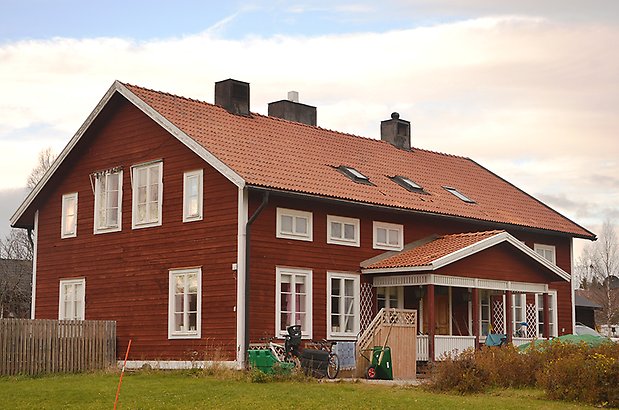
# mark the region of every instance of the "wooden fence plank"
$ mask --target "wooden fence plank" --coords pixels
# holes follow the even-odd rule
[[[14,319],[0,319],[0,376],[21,374],[36,375],[44,373],[80,372],[106,368],[116,364],[116,321],[70,321]]]

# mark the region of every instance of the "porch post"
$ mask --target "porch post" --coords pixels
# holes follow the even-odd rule
[[[480,331],[479,298],[479,290],[476,288],[472,288],[472,320],[473,334],[475,337],[475,349],[479,348]]]
[[[506,328],[507,342],[512,344],[513,332],[513,321],[512,298],[512,290],[506,290],[505,295],[505,299],[506,321]]]
[[[428,345],[429,361],[432,362],[434,361],[435,353],[435,302],[434,298],[435,294],[435,288],[434,284],[428,284],[427,292],[428,306]]]
[[[546,339],[550,339],[550,326],[549,319],[550,321],[549,308],[549,294],[547,293],[543,293],[543,320],[544,318],[543,331],[544,336]]]

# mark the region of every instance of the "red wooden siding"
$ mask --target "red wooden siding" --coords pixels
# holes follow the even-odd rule
[[[218,350],[224,359],[234,359],[236,328],[236,282],[232,264],[236,262],[237,246],[237,188],[188,149],[133,106],[118,99],[107,107],[100,119],[66,160],[49,189],[44,203],[40,204],[37,269],[36,318],[58,318],[59,280],[63,278],[86,277],[86,319],[118,320],[118,353],[124,352],[129,338],[133,338],[131,359],[202,359],[206,351]],[[202,340],[168,340],[168,293],[169,269],[202,266]],[[163,203],[162,226],[131,230],[131,165],[157,159],[163,159]],[[122,165],[123,172],[122,231],[93,235],[94,197],[89,176],[93,172]],[[204,168],[204,220],[182,224],[183,172]],[[77,238],[60,239],[61,194],[79,192]]]
[[[291,197],[271,196],[269,204],[254,223],[252,230],[251,269],[252,278],[251,291],[251,341],[275,334],[276,266],[284,266],[311,269],[313,273],[313,339],[326,337],[326,271],[360,272],[359,262],[385,252],[373,249],[373,221],[404,224],[405,244],[435,234],[442,234],[479,231],[490,229],[487,225],[476,225],[475,223],[385,210],[374,210],[366,207],[307,199],[303,200]],[[443,268],[437,273],[541,283],[549,283],[557,277],[524,255],[518,255],[518,250],[508,249],[510,245],[502,244]],[[276,207],[313,212],[313,242],[276,238]],[[326,215],[332,215],[359,218],[361,222],[361,232],[360,247],[351,247],[326,243]],[[570,248],[568,239],[546,235],[534,235],[520,231],[510,231],[511,234],[533,246],[533,242],[557,246],[557,260],[562,268],[569,272]],[[560,326],[571,329],[571,312],[568,321],[567,310],[572,309],[567,305],[558,310]],[[260,203],[261,195],[253,193],[250,199],[250,216]],[[560,303],[569,302],[561,287],[559,297]],[[372,281],[370,276],[362,275],[362,281]]]

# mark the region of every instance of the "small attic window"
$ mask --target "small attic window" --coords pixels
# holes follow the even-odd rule
[[[412,192],[419,193],[425,193],[425,192],[421,186],[407,177],[397,175],[393,177],[390,177],[390,179],[399,185]]]
[[[460,192],[455,188],[446,186],[442,187],[461,200],[468,203],[474,203],[476,202],[466,196]]]
[[[342,165],[336,168],[340,172],[348,177],[354,181],[354,182],[369,185],[373,185],[369,180],[369,178],[354,168]]]

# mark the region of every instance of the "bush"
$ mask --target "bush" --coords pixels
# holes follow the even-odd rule
[[[455,391],[462,394],[480,392],[497,387],[536,387],[544,389],[549,398],[577,401],[606,406],[619,407],[619,343],[606,343],[595,348],[583,343],[577,345],[555,341],[551,343],[542,342],[532,346],[525,352],[520,352],[516,347],[486,348],[476,351],[468,350],[455,357],[448,357],[434,366],[430,385],[433,390],[446,391]]]

